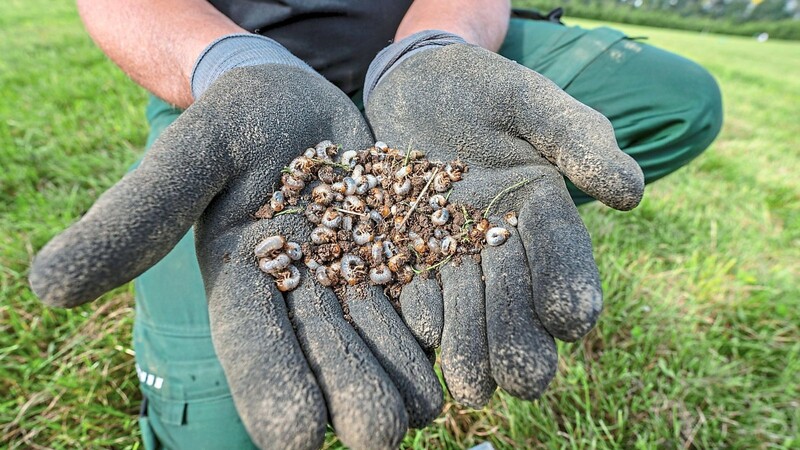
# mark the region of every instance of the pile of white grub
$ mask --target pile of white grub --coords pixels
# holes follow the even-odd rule
[[[303,259],[310,272],[321,285],[334,288],[341,300],[344,286],[382,285],[387,295],[396,302],[402,287],[416,275],[427,277],[438,267],[466,256],[479,260],[481,250],[485,245],[495,246],[503,244],[510,233],[506,228],[492,226],[480,211],[474,207],[448,203],[449,194],[468,168],[458,160],[445,163],[428,161],[418,150],[403,151],[379,142],[366,150],[340,152],[340,148],[329,141],[323,141],[296,158],[283,170],[282,185],[255,215],[262,220],[285,214],[301,214],[316,227],[310,233],[308,243],[287,242],[283,236],[268,236],[257,245],[254,252],[260,269],[273,276],[280,291],[292,291],[300,282],[300,272],[291,263]],[[516,225],[516,217],[512,211],[504,217],[511,226]]]

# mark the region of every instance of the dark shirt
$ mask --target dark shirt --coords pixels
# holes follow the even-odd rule
[[[276,40],[349,95],[353,94],[363,86],[364,78],[369,64],[377,53],[391,42],[399,25],[412,0],[284,0],[209,0],[216,8],[244,29]]]

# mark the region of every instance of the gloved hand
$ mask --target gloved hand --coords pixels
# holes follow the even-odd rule
[[[259,270],[254,254],[255,245],[265,237],[280,234],[294,242],[306,242],[311,228],[302,215],[285,214],[269,220],[256,220],[253,215],[267,201],[275,186],[280,186],[281,169],[306,148],[327,139],[353,150],[368,147],[374,141],[362,116],[346,95],[285,51],[280,62],[231,69],[208,83],[208,90],[166,130],[138,167],[105,193],[79,221],[47,244],[35,258],[29,278],[34,292],[48,305],[67,307],[78,306],[138,276],[165,256],[195,222],[196,246],[207,295],[213,342],[231,389],[236,408],[254,442],[262,448],[317,448],[322,446],[328,420],[342,441],[353,448],[396,448],[409,426],[422,427],[440,413],[442,401],[441,386],[422,350],[380,290],[348,293],[349,313],[357,328],[347,323],[333,291],[321,287],[299,266],[302,276],[298,289],[282,295],[272,278]]]
[[[405,321],[424,346],[437,345],[437,329],[441,330],[441,366],[447,386],[456,401],[478,407],[490,400],[496,384],[518,398],[533,399],[541,395],[555,374],[558,359],[553,337],[567,341],[578,340],[594,326],[602,307],[601,285],[588,234],[569,195],[562,173],[581,189],[615,209],[628,210],[638,205],[643,193],[643,175],[636,162],[618,148],[610,122],[599,113],[575,100],[546,78],[518,64],[479,47],[464,44],[459,37],[441,32],[421,32],[388,47],[373,63],[367,78],[367,118],[377,138],[398,147],[413,146],[432,160],[450,161],[459,158],[470,170],[454,188],[448,201],[487,210],[493,221],[511,231],[508,240],[501,246],[484,248],[480,263],[463,257],[459,268],[449,264],[441,269],[441,291],[435,281],[417,278],[405,288],[400,298]],[[510,210],[518,214],[518,228],[499,218]]]

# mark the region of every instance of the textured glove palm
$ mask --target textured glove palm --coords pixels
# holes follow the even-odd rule
[[[643,175],[635,161],[618,149],[609,120],[575,100],[550,81],[527,68],[481,48],[462,44],[454,44],[419,52],[398,63],[377,85],[366,104],[367,116],[377,138],[398,146],[411,145],[424,151],[429,159],[447,161],[458,158],[469,166],[469,172],[455,187],[449,202],[469,204],[497,215],[513,210],[519,214],[518,228],[510,227],[511,235],[503,246],[485,248],[480,264],[465,257],[459,267],[447,266],[441,270],[441,290],[434,280],[415,279],[400,295],[404,318],[423,346],[437,346],[441,332],[441,357],[443,374],[451,394],[460,402],[479,407],[489,400],[497,384],[517,397],[532,399],[541,395],[556,372],[557,356],[553,337],[568,341],[578,340],[594,326],[602,307],[601,287],[589,236],[568,193],[562,173],[584,191],[616,209],[627,210],[639,204],[643,191]]]
[[[30,277],[33,289],[46,304],[70,307],[89,301],[141,274],[164,256],[196,221],[197,254],[206,288],[213,341],[230,386],[238,412],[254,442],[261,447],[314,448],[322,445],[328,419],[344,443],[357,448],[396,448],[409,426],[423,426],[439,414],[442,400],[441,387],[422,350],[379,290],[350,295],[350,315],[358,327],[358,332],[345,321],[335,295],[304,275],[298,289],[282,296],[272,279],[259,271],[252,251],[263,237],[279,234],[298,242],[307,241],[309,226],[299,214],[258,221],[252,217],[280,181],[281,170],[303,149],[327,138],[353,150],[367,147],[373,140],[365,121],[347,97],[322,77],[300,68],[271,64],[231,70],[214,82],[207,92],[166,130],[139,166],[104,194],[80,221],[52,240],[35,258]]]

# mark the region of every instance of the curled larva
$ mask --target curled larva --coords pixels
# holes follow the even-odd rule
[[[350,231],[352,230],[354,221],[352,216],[349,215],[345,215],[342,220],[342,221],[340,229],[344,231]]]
[[[328,205],[335,199],[334,193],[331,186],[327,184],[320,184],[313,189],[311,195],[314,202],[324,205]]]
[[[309,203],[306,208],[305,212],[305,216],[308,221],[314,224],[320,224],[322,216],[326,208],[322,204],[316,203]]]
[[[272,195],[270,199],[270,205],[271,209],[275,212],[279,212],[283,210],[285,206],[285,197],[281,191],[275,191]]]
[[[283,248],[286,242],[284,237],[279,235],[271,236],[264,239],[257,244],[254,251],[256,258],[262,258],[274,256],[275,253]]]
[[[376,210],[371,210],[368,215],[371,221],[372,220],[376,224],[380,224],[384,222],[384,219],[380,212]]]
[[[397,272],[401,270],[402,266],[408,262],[408,255],[403,253],[399,253],[389,258],[388,264],[389,269],[393,272]]]
[[[368,222],[359,222],[354,231],[353,232],[353,242],[357,245],[363,245],[373,240],[373,235],[372,228]]]
[[[351,167],[355,165],[356,161],[355,159],[357,155],[357,152],[353,150],[344,151],[341,157],[341,164]]]
[[[353,195],[349,195],[344,198],[343,206],[346,210],[359,213],[363,213],[366,207],[365,202],[358,197]]]
[[[284,269],[290,265],[291,261],[290,257],[285,253],[280,253],[273,258],[265,257],[259,259],[259,269],[266,273],[273,274]]]
[[[411,183],[410,179],[406,178],[402,183],[396,181],[393,185],[393,189],[396,194],[400,196],[405,196],[410,191],[411,187]]]
[[[493,246],[498,246],[502,244],[506,241],[510,234],[510,233],[507,229],[500,227],[494,227],[489,229],[486,233],[486,241],[488,245]]]
[[[370,253],[371,259],[373,264],[380,264],[384,261],[383,243],[380,241],[375,241],[371,246]]]
[[[294,242],[287,242],[284,249],[286,254],[294,261],[300,260],[303,255],[301,247],[298,243]]]
[[[320,226],[311,231],[310,238],[313,243],[318,245],[333,242],[336,240],[337,236],[336,232],[328,227]]]
[[[515,227],[518,225],[518,219],[515,211],[508,211],[503,217],[504,219],[510,226]]]
[[[354,178],[350,177],[345,177],[342,181],[344,188],[344,192],[340,192],[345,195],[350,196],[356,193],[358,184]]]
[[[386,258],[390,258],[394,256],[397,252],[397,249],[395,245],[392,241],[387,240],[383,242],[383,248],[384,254]]]
[[[321,220],[321,224],[326,227],[333,229],[337,229],[340,225],[342,221],[342,214],[332,208],[328,208],[323,215]]]
[[[285,270],[278,273],[276,277],[276,283],[277,287],[280,291],[285,292],[290,291],[294,289],[299,285],[300,279],[300,273],[298,269],[294,266],[290,266]]]
[[[450,217],[449,210],[442,208],[435,211],[431,216],[431,222],[435,225],[440,226],[445,225],[448,221]]]
[[[451,186],[451,181],[447,173],[443,172],[438,172],[434,177],[432,184],[432,188],[437,192],[444,192],[448,190]]]
[[[340,271],[342,276],[349,285],[355,285],[364,274],[364,261],[358,256],[351,254],[346,254],[342,256],[340,263],[341,265]]]
[[[395,172],[394,176],[397,180],[401,180],[405,178],[409,175],[410,175],[412,171],[412,167],[409,165],[407,165],[402,167]]]
[[[288,169],[292,176],[306,180],[310,174],[314,165],[313,161],[309,158],[305,156],[299,156],[290,162]]]
[[[299,192],[301,190],[305,187],[305,183],[300,177],[296,177],[290,174],[284,174],[282,177],[282,182],[283,186],[293,191]]]
[[[380,265],[369,270],[369,275],[370,281],[375,284],[380,285],[385,284],[391,281],[392,277],[392,273],[385,264],[380,264]]]
[[[315,277],[318,282],[322,285],[328,287],[334,285],[338,280],[338,272],[332,267],[328,267],[320,265],[315,270]]]
[[[457,243],[456,239],[451,236],[446,236],[441,243],[441,253],[447,255],[451,255],[455,253],[457,249]]]
[[[446,198],[440,194],[436,194],[429,197],[428,202],[431,208],[435,210],[443,208],[447,202]]]

